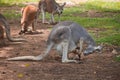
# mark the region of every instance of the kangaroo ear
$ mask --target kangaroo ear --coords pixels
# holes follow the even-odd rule
[[[62,6],[63,8],[66,4],[66,3],[65,1]]]

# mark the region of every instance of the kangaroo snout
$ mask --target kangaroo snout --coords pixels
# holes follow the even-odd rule
[[[94,47],[92,46],[90,47],[89,47],[85,50],[83,54],[85,55],[85,56],[90,54],[94,52],[95,51],[101,51],[103,47],[101,46]]]

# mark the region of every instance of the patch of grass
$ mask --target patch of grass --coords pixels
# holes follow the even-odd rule
[[[23,3],[30,2],[38,2],[40,0],[0,0],[0,6],[7,6],[18,5],[22,5]]]
[[[65,8],[64,11],[64,15],[68,15],[68,16],[72,15],[77,12],[80,13],[85,11],[86,10],[84,6],[80,5],[82,6],[69,7]]]
[[[114,60],[120,62],[120,55],[119,55],[115,57]]]
[[[120,14],[117,15],[113,17],[113,18],[116,23],[119,23],[120,21]]]
[[[113,11],[111,12],[115,11],[115,12],[120,10],[120,2],[107,2],[99,0],[89,0],[88,2],[84,4],[86,9],[88,9],[89,11],[89,9],[101,11]]]
[[[31,2],[36,2],[40,0],[0,0],[0,3],[6,3],[13,4],[18,3]]]
[[[98,43],[106,43],[114,45],[120,46],[120,33],[118,34],[116,34],[112,35],[112,34],[109,36],[102,37],[96,40]]]
[[[107,17],[109,18],[94,18],[86,17],[76,16],[76,17],[72,15],[70,16],[64,16],[64,14],[61,18],[62,21],[67,20],[71,20],[76,22],[80,24],[81,25],[82,25],[86,28],[106,28],[110,29],[115,28],[119,28],[120,24],[114,20],[114,19],[110,17],[111,18]],[[58,20],[57,16],[56,19]]]
[[[8,19],[20,19],[21,18],[21,14],[20,13],[13,10],[8,11],[10,10],[6,11],[5,11],[3,15]]]
[[[65,10],[69,13],[69,9],[73,14],[75,12],[76,14],[76,10],[77,11],[81,12],[79,11],[84,12],[90,10],[95,10],[103,12],[120,12],[120,2],[106,2],[108,1],[104,2],[106,1],[96,0],[89,0],[85,3],[80,3],[80,6],[75,7],[71,7]],[[74,10],[74,8],[75,8],[75,9]]]

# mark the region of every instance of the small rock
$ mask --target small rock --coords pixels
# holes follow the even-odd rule
[[[114,49],[112,51],[112,54],[116,54],[115,55],[119,53]]]

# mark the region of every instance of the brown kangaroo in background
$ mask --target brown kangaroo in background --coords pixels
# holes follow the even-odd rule
[[[4,38],[4,29],[5,29],[6,35],[8,40],[12,42],[14,42],[25,41],[25,40],[20,38],[14,39],[11,37],[10,32],[10,28],[8,23],[5,17],[1,14],[0,15],[0,45],[3,45],[5,43]],[[5,28],[3,28],[4,26]]]
[[[19,33],[20,35],[28,31],[28,27],[31,23],[32,25],[32,30],[35,31],[34,25],[38,22],[36,21],[37,19],[37,7],[36,7],[32,5],[27,5],[27,6],[21,9],[22,16],[21,21],[21,26],[22,28],[20,32]]]
[[[58,14],[59,18],[59,22],[60,22],[60,18],[63,11],[63,9],[66,4],[67,3],[62,3],[64,4],[60,5],[54,0],[40,0],[38,6],[39,9],[42,14],[42,23],[46,23],[45,20],[45,12],[47,12],[51,14],[51,18],[50,23],[55,23],[54,16],[54,14]]]

